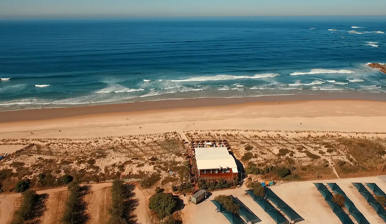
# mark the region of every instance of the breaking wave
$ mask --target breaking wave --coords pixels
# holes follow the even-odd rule
[[[34,86],[37,88],[45,88],[51,86],[48,84],[35,84]]]
[[[338,70],[324,69],[312,69],[311,71],[307,72],[294,72],[289,74],[292,76],[308,75],[319,74],[351,74],[355,72],[351,70],[342,69]]]
[[[141,88],[137,89],[134,89],[128,88],[118,84],[114,84],[116,85],[112,85],[100,90],[96,91],[96,93],[101,94],[119,93],[128,93],[144,91],[145,90]]]
[[[364,80],[362,79],[349,79],[346,81],[350,81],[348,82],[353,83],[364,82]]]
[[[365,43],[367,44],[365,45],[370,46],[376,48],[378,48],[379,47],[378,42],[370,41],[369,41]]]
[[[295,83],[291,83],[287,85],[293,87],[300,86],[308,86],[321,85],[325,83],[324,81],[318,80],[314,80],[316,81],[312,81],[311,83],[303,83],[300,81],[296,81]]]
[[[7,77],[2,77],[1,79],[0,77],[0,81],[5,82],[6,81],[10,81],[11,78]]]
[[[221,81],[232,80],[251,79],[256,79],[273,78],[277,76],[279,76],[279,74],[275,73],[267,73],[263,74],[256,74],[251,76],[247,76],[225,75],[205,76],[191,77],[191,78],[175,80],[170,80],[173,82],[196,82],[215,81]]]

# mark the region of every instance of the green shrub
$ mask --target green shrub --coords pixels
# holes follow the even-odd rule
[[[276,169],[276,172],[279,177],[283,178],[291,174],[291,170],[287,168],[281,167],[280,167]]]
[[[16,185],[16,192],[20,192],[18,193],[22,192],[27,191],[25,190],[29,189],[30,185],[30,181],[28,180],[23,180],[19,181]]]
[[[306,155],[313,160],[319,159],[321,157],[308,151],[305,151]]]
[[[343,195],[339,194],[334,194],[333,199],[333,200],[338,206],[343,207],[344,207],[345,201],[345,197]]]
[[[23,192],[23,199],[21,205],[21,206],[15,213],[13,219],[11,223],[14,224],[23,224],[25,221],[33,219],[35,216],[35,211],[34,209],[39,201],[39,197],[36,193],[35,191],[30,190]]]
[[[176,210],[177,206],[177,201],[171,193],[166,193],[160,192],[162,193],[157,193],[152,196],[151,197],[149,203],[149,208],[156,213],[159,218],[162,219],[165,217],[170,215]]]
[[[379,204],[380,204],[385,207],[386,205],[386,197],[384,196],[376,196],[375,198]]]
[[[279,149],[278,157],[279,156],[284,156],[292,151],[290,151],[290,150],[283,148],[281,149]]]
[[[249,187],[252,191],[255,196],[259,197],[264,198],[265,194],[265,188],[258,182],[254,183],[250,183]]]
[[[38,182],[39,186],[44,186],[42,187],[51,186],[55,186],[56,184],[56,178],[50,173],[43,173],[39,174],[38,178]]]
[[[252,157],[253,159],[253,154],[250,152],[248,152],[244,154],[241,159],[243,161],[247,161],[251,159]]]
[[[253,146],[252,146],[248,144],[248,145],[245,146],[245,150],[247,151],[251,151],[253,148]]]
[[[220,196],[215,197],[215,200],[219,202],[225,210],[232,213],[233,214],[239,214],[239,210],[240,210],[239,206],[235,203],[232,196],[218,195]]]
[[[63,176],[58,179],[58,183],[61,184],[67,185],[68,184],[72,182],[74,178],[70,175],[67,175],[67,174]]]
[[[141,180],[140,185],[144,188],[148,188],[152,187],[155,183],[159,181],[161,178],[160,174],[156,173],[151,174],[150,176],[146,176]]]

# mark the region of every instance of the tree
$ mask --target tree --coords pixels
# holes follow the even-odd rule
[[[258,183],[251,183],[249,186],[250,190],[252,190],[254,195],[258,197],[259,197],[263,198],[265,195],[265,189],[261,184],[257,182]]]
[[[160,219],[162,219],[167,216],[170,215],[176,210],[177,206],[177,201],[171,193],[165,193],[162,192],[154,194],[150,199],[149,206],[149,208],[155,212]]]
[[[16,185],[16,192],[20,192],[18,193],[22,192],[27,191],[25,190],[29,189],[30,185],[30,181],[28,180],[23,180],[19,181]]]
[[[343,195],[339,194],[334,194],[333,199],[334,202],[340,207],[344,207],[345,201],[345,197]]]
[[[232,213],[233,214],[239,214],[239,210],[240,210],[239,206],[234,201],[232,196],[218,195],[220,196],[215,197],[215,200],[219,202],[225,210]]]
[[[15,213],[13,219],[11,223],[14,224],[23,224],[26,220],[30,220],[34,218],[35,214],[34,213],[34,209],[39,200],[39,196],[37,195],[35,191],[30,190],[26,190],[28,191],[23,192],[23,199],[20,207]]]
[[[57,181],[61,184],[65,184],[66,185],[72,182],[74,178],[70,175],[67,174],[63,176]]]

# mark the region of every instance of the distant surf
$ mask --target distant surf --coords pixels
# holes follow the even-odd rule
[[[376,48],[380,47],[379,46],[378,42],[373,41],[369,41],[365,43],[367,44],[365,45],[370,46]]]
[[[4,82],[9,81],[10,81],[11,78],[5,77],[1,78],[0,77],[0,81]]]
[[[256,79],[273,78],[277,76],[279,76],[279,74],[275,73],[268,73],[264,74],[256,74],[251,76],[247,76],[243,75],[244,76],[230,75],[224,75],[204,76],[200,76],[188,78],[187,79],[171,80],[173,82],[197,82],[216,81],[236,80],[249,79]]]
[[[51,86],[48,84],[35,84],[34,86],[37,88],[45,88]]]
[[[311,71],[305,72],[293,72],[289,74],[292,76],[310,75],[319,74],[350,74],[354,73],[354,71],[345,69],[334,70],[332,69],[312,69]]]

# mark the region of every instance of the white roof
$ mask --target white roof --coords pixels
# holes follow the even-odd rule
[[[195,148],[195,156],[198,170],[207,169],[222,169],[231,168],[233,173],[238,173],[238,171],[236,163],[234,158],[229,153],[227,148],[225,147],[197,147],[199,148]]]

